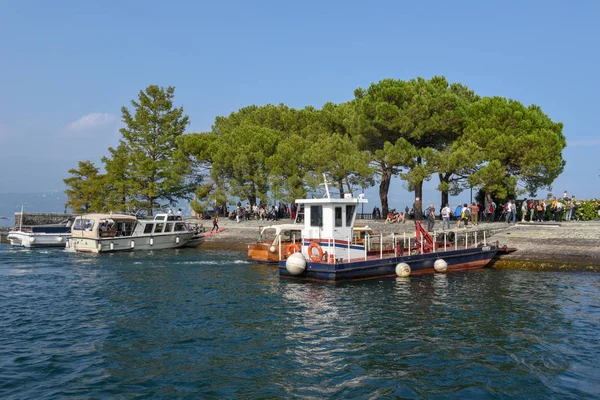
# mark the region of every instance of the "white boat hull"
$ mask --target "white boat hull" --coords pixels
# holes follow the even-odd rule
[[[48,233],[38,232],[34,233],[30,232],[14,231],[10,231],[7,236],[7,238],[12,246],[31,248],[52,247],[65,247],[65,244],[71,236],[71,233]]]
[[[193,236],[194,232],[180,232],[176,233],[132,236],[103,238],[79,238],[74,236],[68,241],[67,249],[72,251],[94,253],[113,252],[143,250],[155,250],[177,248],[185,246]]]

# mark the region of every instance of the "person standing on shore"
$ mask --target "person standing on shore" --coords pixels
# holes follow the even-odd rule
[[[516,200],[510,200],[510,204],[511,218],[513,224],[516,224],[516,210],[517,212]]]
[[[528,207],[528,203],[527,199],[524,199],[521,205],[522,218],[521,222],[525,222],[525,218],[527,213]]]
[[[447,225],[448,229],[451,229],[450,224],[450,220],[451,210],[449,206],[449,204],[446,204],[444,208],[441,210],[442,220],[442,230],[445,230],[446,223]]]
[[[474,201],[470,207],[471,215],[471,221],[473,226],[477,226],[478,225],[479,207]]]
[[[535,208],[535,201],[532,199],[531,199],[528,206],[529,216],[529,222],[534,222]]]
[[[212,222],[213,223],[213,227],[212,227],[211,231],[212,233],[214,229],[215,230],[218,232],[219,228],[218,223],[218,214],[215,214],[215,215]]]
[[[544,220],[545,204],[545,200],[541,199],[543,200],[538,201],[536,208],[537,210],[537,220],[538,222],[542,222]]]
[[[567,222],[571,221],[573,209],[573,203],[572,199],[569,198],[566,203],[565,210],[566,208],[566,215],[565,219]]]
[[[431,204],[429,208],[427,210],[427,230],[428,232],[432,232],[434,227],[435,221],[435,208],[433,204]]]

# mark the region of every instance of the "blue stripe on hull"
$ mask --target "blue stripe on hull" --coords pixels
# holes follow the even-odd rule
[[[469,268],[469,265],[485,266],[497,254],[497,249],[490,250],[472,249],[449,251],[441,253],[431,253],[412,256],[375,258],[367,260],[359,260],[337,264],[331,264],[307,262],[306,270],[301,275],[292,275],[287,271],[284,260],[279,265],[280,276],[299,279],[325,281],[340,281],[370,279],[396,275],[395,268],[398,263],[404,262],[410,265],[412,274],[416,273],[433,272],[434,262],[438,259],[443,259],[447,262],[449,271],[465,268]]]

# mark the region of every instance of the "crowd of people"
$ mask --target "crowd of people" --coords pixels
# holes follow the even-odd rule
[[[447,204],[436,214],[435,206],[431,204],[422,214],[427,223],[427,231],[432,231],[436,219],[442,219],[442,230],[451,229],[451,221],[455,221],[458,228],[462,226],[466,228],[470,226],[477,226],[481,222],[503,221],[509,224],[517,223],[518,210],[516,205],[520,205],[521,222],[564,221],[570,221],[578,219],[576,212],[578,205],[574,196],[570,196],[566,190],[561,198],[553,197],[549,200],[539,199],[509,200],[499,207],[491,198],[487,198],[484,205],[480,202],[460,203],[453,209]],[[404,223],[407,218],[414,219],[414,208],[409,210],[408,205],[403,213],[393,209],[389,212],[385,221],[387,223]],[[375,207],[373,211],[373,219],[380,219],[379,207]],[[600,218],[600,204],[598,214]]]

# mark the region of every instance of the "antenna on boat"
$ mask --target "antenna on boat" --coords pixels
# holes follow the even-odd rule
[[[325,183],[321,184],[325,186],[326,198],[330,199],[330,195],[328,185],[327,179],[325,173],[323,173],[324,182]]]
[[[22,203],[21,209],[21,213],[19,223],[19,231],[22,231],[22,227],[23,215],[24,206]]]

